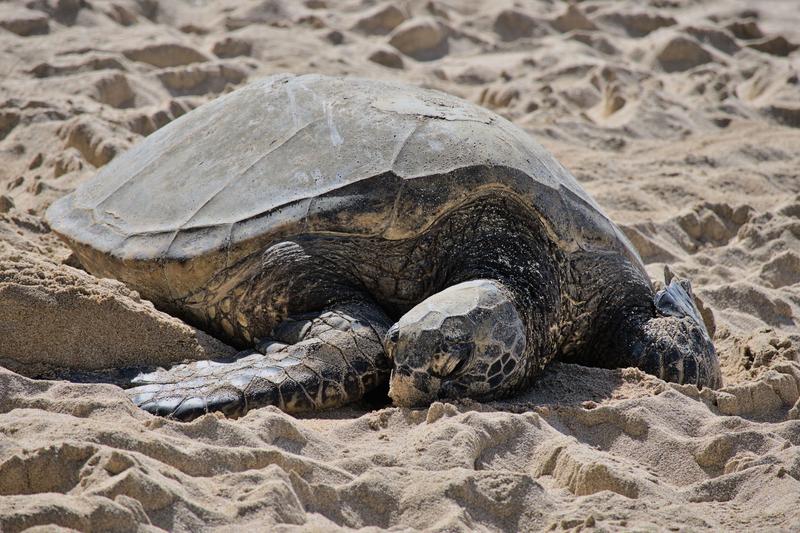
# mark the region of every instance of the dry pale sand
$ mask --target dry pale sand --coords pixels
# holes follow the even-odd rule
[[[800,530],[800,99],[800,12],[795,1],[589,0],[571,5],[554,1],[411,0],[402,2],[312,1],[32,0],[0,3],[0,365],[0,532],[38,527],[83,530],[338,529],[525,530]],[[726,386],[720,392],[670,385],[632,368],[614,371],[554,364],[528,394],[504,402],[439,404],[420,411],[365,404],[300,420],[266,407],[235,421],[211,414],[186,424],[160,419],[134,408],[118,387],[29,379],[64,366],[86,370],[227,354],[230,348],[156,309],[120,283],[87,275],[43,222],[44,209],[137,140],[183,113],[252,79],[286,70],[405,80],[451,92],[495,110],[524,127],[568,166],[636,244],[653,278],[660,280],[664,263],[693,280],[721,357]]]

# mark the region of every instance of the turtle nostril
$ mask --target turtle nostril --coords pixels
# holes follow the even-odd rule
[[[396,343],[399,338],[399,328],[397,324],[394,324],[388,331],[386,335],[386,341],[390,343]]]
[[[394,354],[399,337],[399,328],[397,324],[395,324],[388,330],[385,336],[384,340],[385,350],[388,357],[392,360],[394,360]]]

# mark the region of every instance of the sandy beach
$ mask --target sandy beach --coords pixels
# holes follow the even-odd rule
[[[0,531],[295,531],[381,530],[488,531],[800,531],[800,50],[800,10],[793,0],[508,1],[453,0],[361,1],[14,0],[0,3]],[[63,368],[84,372],[131,365],[159,365],[231,355],[234,348],[164,312],[118,281],[92,277],[45,223],[45,209],[139,140],[200,105],[252,81],[281,72],[345,75],[403,81],[448,92],[497,112],[523,128],[562,162],[634,243],[653,281],[663,282],[665,266],[691,282],[719,355],[724,383],[718,391],[671,384],[632,368],[609,370],[553,362],[529,392],[503,401],[436,403],[425,409],[397,408],[381,398],[312,416],[292,417],[272,407],[253,410],[237,420],[213,413],[184,424],[140,411],[117,386],[39,379]]]

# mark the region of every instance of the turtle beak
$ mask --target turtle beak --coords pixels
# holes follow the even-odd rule
[[[389,391],[388,395],[396,406],[406,407],[425,406],[437,399],[442,383],[440,379],[427,373],[418,371],[414,371],[407,367],[403,366],[394,369],[391,373]]]

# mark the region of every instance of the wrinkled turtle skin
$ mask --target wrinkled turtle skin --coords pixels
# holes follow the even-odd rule
[[[289,412],[317,410],[352,402],[389,381],[389,395],[397,405],[423,405],[435,399],[466,397],[485,400],[507,396],[526,387],[551,359],[608,367],[636,366],[670,381],[716,387],[721,381],[716,354],[685,280],[674,280],[657,295],[634,248],[569,172],[523,131],[498,115],[449,95],[402,84],[315,75],[279,75],[258,81],[213,101],[170,123],[103,168],[95,177],[49,207],[46,218],[92,274],[121,280],[162,308],[242,349],[229,360],[193,362],[138,375],[129,391],[134,402],[151,412],[186,419],[217,409],[233,416],[269,403]]]

